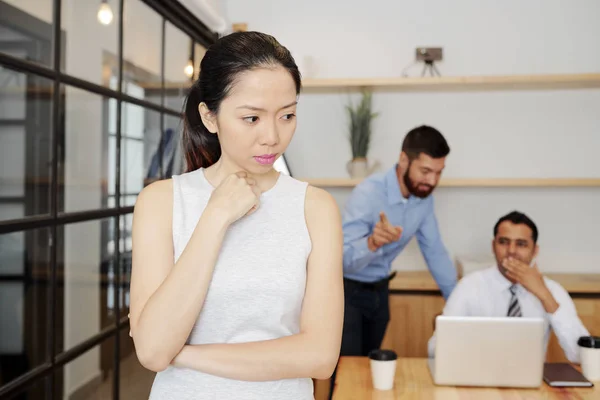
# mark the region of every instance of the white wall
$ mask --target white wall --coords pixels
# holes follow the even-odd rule
[[[306,0],[301,4],[293,0],[269,1],[223,0],[228,20],[248,23],[248,29],[270,33],[291,50],[304,75],[317,78],[366,77],[399,77],[405,67],[411,66],[416,46],[443,46],[445,59],[437,68],[446,76],[600,72],[600,25],[594,20],[600,13],[600,2],[591,0],[569,3],[559,0],[521,2],[516,0],[502,2],[469,0],[452,1],[328,1]],[[597,155],[600,145],[600,89],[589,90],[401,93],[393,90],[378,90],[374,96],[374,109],[382,114],[374,122],[374,136],[369,158],[380,161],[384,169],[391,167],[397,159],[403,137],[410,128],[424,123],[435,126],[445,134],[452,148],[444,177],[600,177],[600,164]],[[439,188],[436,192],[436,207],[443,237],[453,257],[464,255],[490,257],[491,229],[500,216],[517,208],[530,215],[540,228],[540,267],[547,272],[600,272],[600,253],[597,249],[600,195],[600,188]],[[300,98],[298,130],[286,155],[295,177],[348,177],[345,166],[351,155],[347,139],[345,105],[349,98],[356,100],[356,91],[333,90],[328,93],[305,91]],[[426,269],[417,246],[413,243],[394,263],[396,269]],[[349,193],[349,189],[330,189],[342,207]],[[420,76],[423,67],[416,65],[406,70],[408,76]]]
[[[298,62],[308,55],[317,61],[319,77],[382,77],[399,76],[402,69],[412,62],[415,46],[439,45],[445,48],[445,61],[439,66],[443,75],[465,75],[590,72],[600,70],[600,58],[597,38],[600,32],[596,17],[600,14],[600,4],[594,0],[579,0],[573,3],[561,0],[499,1],[457,0],[449,2],[442,0],[415,1],[411,0],[390,1],[386,0],[333,0],[329,1],[307,0],[300,2],[292,0],[257,0],[250,2],[243,0],[222,0],[224,11],[229,21],[248,22],[248,30],[259,30],[274,34],[282,43],[291,49]],[[413,72],[422,72],[417,66]]]

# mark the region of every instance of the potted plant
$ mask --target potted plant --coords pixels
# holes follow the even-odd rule
[[[376,163],[370,167],[368,165],[367,155],[369,148],[372,133],[371,122],[379,113],[372,113],[372,93],[367,91],[363,91],[361,100],[355,107],[351,104],[346,106],[349,118],[349,137],[352,153],[352,160],[348,162],[347,169],[352,178],[360,178],[365,177],[374,171],[378,164]]]

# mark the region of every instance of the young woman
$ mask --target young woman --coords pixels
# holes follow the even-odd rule
[[[300,73],[289,51],[269,35],[253,32],[226,35],[208,49],[201,63],[201,73],[186,99],[183,142],[188,172],[148,186],[139,196],[134,213],[130,320],[137,356],[144,367],[157,372],[150,399],[313,399],[312,378],[326,379],[331,376],[339,355],[343,317],[342,242],[341,219],[335,202],[329,194],[274,170],[273,164],[285,151],[293,136],[296,126],[296,105],[301,86]]]

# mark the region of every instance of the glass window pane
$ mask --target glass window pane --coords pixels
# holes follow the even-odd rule
[[[165,91],[165,95],[164,106],[167,108],[180,113],[183,112],[183,107],[185,102],[185,98],[188,92],[188,85],[192,85],[192,82],[186,83],[180,83],[182,82],[170,86],[166,86]]]
[[[164,106],[179,112],[182,110],[187,89],[192,83],[197,76],[199,68],[199,62],[204,52],[200,49],[198,57],[195,52],[199,46],[194,44],[190,37],[167,21],[165,29],[165,89],[166,89]]]
[[[144,151],[144,144],[142,140],[137,140],[128,138],[124,138],[122,141],[122,146],[123,156],[122,163],[125,167],[125,171],[123,171],[125,181],[122,182],[122,195],[125,196],[132,194],[139,193],[143,186],[143,181],[145,166],[144,160],[145,156]],[[131,167],[131,171],[127,169]]]
[[[118,103],[116,99],[112,98],[108,99],[108,132],[113,135],[117,135],[117,111]]]
[[[128,336],[128,328],[123,330],[120,339],[120,348],[121,352],[120,363],[120,386],[119,390],[121,399],[136,400],[143,400],[148,399],[153,381],[156,374],[144,368],[139,362],[135,353],[132,339]]]
[[[125,196],[122,198],[121,205],[123,207],[134,206],[136,202],[137,198],[137,195],[131,195],[129,196]]]
[[[53,27],[53,0],[47,0],[25,1],[21,0],[5,0],[0,3],[0,52],[19,58],[38,63],[49,67],[53,65],[52,47]]]
[[[114,193],[116,180],[116,145],[115,134],[109,132],[109,121],[117,116],[110,115],[116,112],[116,107],[111,107],[111,99],[73,87],[67,86],[65,92],[66,111],[65,116],[65,136],[64,165],[61,169],[64,174],[64,204],[59,204],[59,211],[69,212],[105,208],[109,207],[108,200],[108,195]]]
[[[58,310],[63,312],[64,328],[64,341],[57,341],[57,352],[65,351],[94,336],[104,329],[115,325],[115,286],[116,270],[114,262],[114,217],[101,220],[89,221],[65,225],[58,236],[58,249],[64,254],[59,275],[59,287],[63,289],[60,295],[64,300],[64,305]]]
[[[107,206],[110,208],[115,207],[114,197],[116,190],[116,145],[117,141],[116,134],[109,134],[108,141],[108,146],[109,150],[108,155],[108,181],[107,190],[109,197]]]
[[[126,207],[135,206],[136,201],[137,199],[137,195],[135,196],[123,196],[121,199],[121,207]]]
[[[49,230],[44,228],[0,235],[0,386],[18,377],[49,360],[47,341],[48,337],[48,327],[50,323],[49,294],[50,265]]]
[[[16,124],[9,124],[5,125],[0,125],[1,132],[0,139],[0,157],[2,164],[2,177],[8,181],[14,181],[0,187],[0,192],[4,198],[10,196],[25,197],[25,180],[26,169],[25,150],[27,139],[25,126]],[[15,182],[20,180],[22,184]]]
[[[127,103],[123,103],[122,110],[121,169],[121,184],[120,191],[123,196],[137,195],[143,189],[146,178],[160,177],[160,163],[159,146],[161,134],[160,123],[160,113]],[[126,202],[122,201],[121,205],[126,206]]]
[[[56,369],[54,373],[55,391],[54,399],[62,399],[66,400],[73,399],[106,400],[112,399],[113,388],[114,352],[115,336],[109,336],[106,340],[81,355],[63,366]]]
[[[124,2],[123,63],[123,91],[131,96],[160,104],[161,100],[160,89],[161,84],[162,44],[162,17],[140,0],[128,0]]]
[[[164,143],[163,166],[163,178],[170,178],[174,175],[183,173],[184,167],[184,159],[182,149],[182,142],[183,122],[181,118],[176,117],[169,115],[164,115],[164,130],[165,134]]]
[[[0,219],[3,220],[49,213],[49,204],[51,189],[50,171],[51,161],[52,105],[53,83],[49,80],[31,74],[21,73],[5,68],[0,68],[0,89]]]
[[[193,41],[189,36],[169,22],[166,22],[165,31],[165,80],[167,87],[169,83],[184,83],[191,80],[194,76],[194,72],[198,68],[195,64],[195,60],[192,56]],[[188,69],[188,64],[192,66]]]
[[[105,4],[98,0],[62,0],[61,15],[61,22],[65,37],[65,59],[63,69],[66,73],[96,84],[116,89],[116,79],[113,83],[110,78],[118,79],[118,30],[119,0],[108,0]]]

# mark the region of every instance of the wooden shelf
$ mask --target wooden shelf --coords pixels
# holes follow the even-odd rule
[[[366,78],[336,79],[303,79],[303,87],[307,89],[363,88],[386,88],[410,91],[425,91],[494,89],[561,89],[584,88],[600,88],[600,73],[591,73],[587,74],[570,74],[536,75],[482,76],[452,77],[430,77]]]
[[[308,90],[319,89],[323,90],[351,88],[386,88],[399,90],[412,91],[481,90],[485,89],[504,90],[529,89],[567,89],[600,88],[600,73],[590,73],[586,74],[565,74],[531,75],[483,76],[463,76],[419,77],[363,78],[337,78],[329,79],[307,78],[302,81],[303,88]],[[165,82],[165,89],[187,90],[193,83],[189,81],[183,82]],[[161,89],[161,82],[139,83],[144,89]]]
[[[441,181],[439,186],[450,187],[600,187],[600,178],[487,178],[449,178]]]
[[[193,82],[189,81],[182,82],[165,82],[165,90],[187,90],[192,86]],[[138,85],[147,90],[158,90],[162,88],[161,82],[145,82],[143,83],[138,83]]]
[[[446,179],[442,179],[439,184],[440,187],[600,187],[600,178],[450,178]],[[321,187],[353,187],[362,181],[362,179],[340,178],[325,178],[305,179],[297,178],[300,180],[305,181],[314,186]]]
[[[342,178],[318,178],[310,179],[296,178],[302,181],[308,182],[311,185],[319,187],[353,187],[362,181],[362,179]]]

